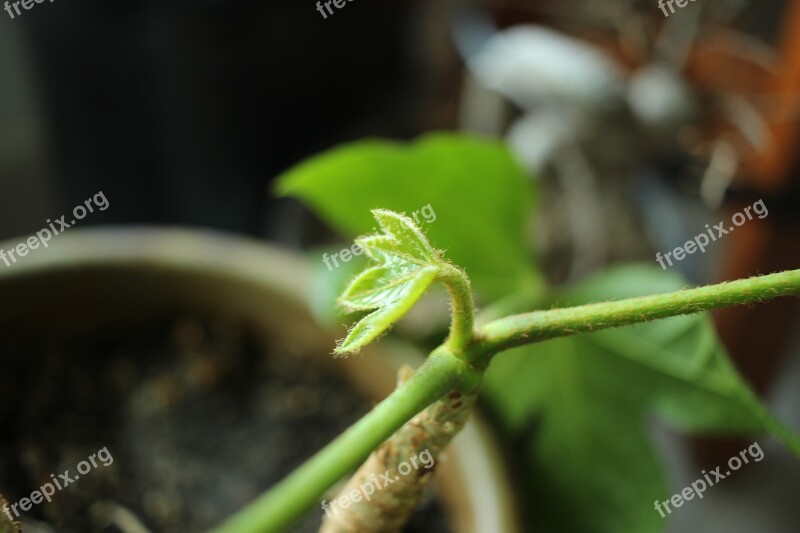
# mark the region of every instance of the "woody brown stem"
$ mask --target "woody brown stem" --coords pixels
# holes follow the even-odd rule
[[[456,390],[432,404],[417,415],[376,449],[331,502],[319,533],[364,533],[377,532],[388,533],[400,531],[421,499],[423,490],[434,477],[435,466],[445,447],[466,423],[470,409],[476,397],[475,393],[464,395]],[[414,373],[408,367],[399,372],[398,387]]]

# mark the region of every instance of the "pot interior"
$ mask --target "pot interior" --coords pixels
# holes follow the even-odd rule
[[[138,531],[181,532],[206,530],[246,504],[324,446],[372,406],[328,365],[331,337],[315,327],[304,306],[281,286],[230,276],[210,267],[169,267],[143,260],[80,265],[31,272],[0,280],[0,292],[6,302],[16,302],[0,311],[3,368],[0,383],[0,490],[12,504],[59,478],[66,487],[26,512],[25,531],[49,532]],[[405,531],[449,531],[444,515],[433,497],[429,497]],[[323,512],[314,508],[293,531],[317,531]],[[58,476],[66,472],[69,484]]]

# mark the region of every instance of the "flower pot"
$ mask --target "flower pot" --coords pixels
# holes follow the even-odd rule
[[[311,270],[300,256],[253,241],[202,231],[141,229],[72,230],[8,267],[0,264],[0,334],[5,342],[0,384],[0,493],[18,503],[62,472],[89,463],[90,454],[105,445],[114,462],[93,466],[78,480],[24,514],[24,524],[36,531],[98,531],[113,525],[124,531],[184,531],[204,529],[216,524],[281,478],[392,390],[400,364],[418,365],[423,357],[408,345],[387,340],[354,359],[334,359],[329,355],[340,332],[317,326],[308,310]],[[477,414],[437,466],[436,497],[411,521],[408,531],[511,532],[519,530],[510,485],[496,445]],[[313,531],[320,524],[322,510],[311,510],[296,530]]]

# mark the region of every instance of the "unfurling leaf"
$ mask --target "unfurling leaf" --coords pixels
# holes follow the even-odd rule
[[[373,311],[358,322],[334,350],[336,354],[356,353],[364,346],[390,329],[417,301],[441,272],[444,262],[440,255],[429,243],[427,239],[410,218],[388,210],[372,210],[384,233],[360,238],[355,241],[362,247],[367,256],[378,264],[355,277],[338,300],[347,311]]]

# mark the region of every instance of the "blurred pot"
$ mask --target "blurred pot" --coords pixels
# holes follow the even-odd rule
[[[224,312],[250,328],[262,343],[295,345],[297,353],[329,354],[340,332],[323,329],[312,320],[308,307],[311,270],[300,256],[253,241],[215,233],[185,230],[128,229],[74,230],[53,240],[49,248],[33,250],[10,267],[0,264],[0,298],[8,304],[0,307],[0,323],[6,331],[33,331],[42,336],[54,331],[71,331],[91,335],[110,325],[130,325],[146,320],[179,316],[187,311],[202,317]],[[509,481],[495,442],[476,414],[438,467],[439,499],[447,511],[452,530],[461,533],[497,532],[512,533],[520,530]],[[345,359],[317,356],[318,363],[343,376],[359,394],[377,401],[394,389],[396,371],[403,362],[418,366],[423,357],[407,345],[384,341],[358,358]],[[0,244],[0,248],[11,249],[18,241]]]

